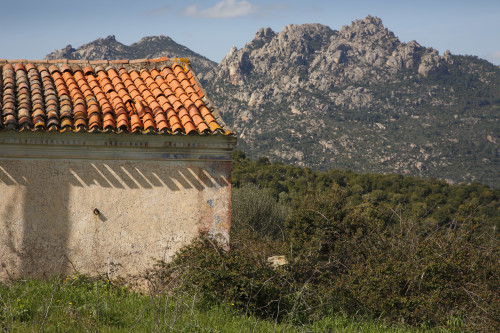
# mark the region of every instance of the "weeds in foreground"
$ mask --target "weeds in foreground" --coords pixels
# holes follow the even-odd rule
[[[0,285],[0,330],[7,332],[69,332],[78,331],[129,332],[295,332],[407,332],[427,331],[388,325],[381,321],[355,318],[340,314],[325,317],[321,320],[307,325],[293,325],[289,323],[264,320],[250,314],[244,315],[235,309],[234,303],[225,303],[217,305],[204,301],[199,294],[188,294],[173,290],[160,292],[152,286],[141,292],[133,291],[115,282],[104,279],[94,279],[76,274],[64,280],[56,278],[46,281],[34,280],[20,281]]]

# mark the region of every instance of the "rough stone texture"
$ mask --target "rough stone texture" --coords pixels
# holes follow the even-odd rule
[[[102,158],[70,159],[51,156],[44,158],[0,158],[0,280],[29,277],[43,277],[69,274],[75,270],[90,275],[107,274],[111,277],[141,275],[157,260],[168,260],[177,250],[203,231],[226,242],[229,238],[230,216],[230,160],[210,160],[208,150],[203,160],[170,158],[166,160],[110,159]],[[66,150],[86,150],[81,147],[67,146]],[[129,148],[119,147],[125,159]]]
[[[444,63],[444,59],[439,56],[436,50],[432,50],[432,52],[425,54],[422,58],[422,60],[418,68],[418,73],[424,76],[427,76],[435,74],[439,74],[443,73],[447,71],[447,69]],[[448,54],[447,57],[448,59]]]
[[[384,27],[380,18],[369,16],[361,20],[357,20],[337,31],[321,24],[287,25],[278,35],[269,28],[259,30],[252,41],[239,50],[233,47],[219,65],[203,77],[208,90],[225,100],[234,94],[234,90],[227,87],[228,82],[238,87],[239,91],[253,93],[253,98],[250,104],[258,107],[261,101],[271,101],[277,105],[293,101],[299,103],[303,109],[311,108],[311,99],[296,100],[298,96],[309,92],[318,94],[339,90],[332,94],[324,94],[324,100],[316,101],[325,109],[328,103],[343,105],[350,96],[350,87],[387,81],[397,72],[402,69],[418,69],[418,73],[423,76],[446,73],[446,61],[434,49],[422,47],[415,40],[404,44],[390,31]],[[349,108],[364,107],[366,99],[370,99],[370,93],[366,90],[365,97],[358,100],[350,100]],[[245,112],[229,103],[220,108],[226,113]],[[245,126],[236,119],[234,123],[235,128],[241,129]],[[249,102],[248,93],[235,97]],[[259,94],[264,98],[257,98]]]

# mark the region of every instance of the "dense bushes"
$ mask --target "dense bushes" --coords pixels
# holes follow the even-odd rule
[[[347,200],[348,189],[334,187],[330,191],[305,197],[286,222],[287,241],[275,248],[286,252],[289,263],[279,268],[271,268],[265,257],[271,253],[269,243],[259,236],[253,237],[241,233],[234,237],[231,250],[227,251],[204,236],[181,251],[172,263],[162,265],[162,283],[174,283],[182,289],[201,294],[212,302],[231,302],[235,307],[267,318],[284,319],[300,322],[315,320],[332,313],[344,313],[355,316],[360,314],[418,326],[436,326],[488,331],[500,328],[500,308],[498,291],[500,287],[499,243],[492,233],[479,232],[472,212],[465,207],[451,217],[447,225],[423,224],[421,220],[369,203],[354,205]]]
[[[441,226],[426,225],[410,216],[395,215],[390,209],[384,209],[368,204],[353,206],[346,205],[337,208],[337,213],[328,206],[328,202],[333,202],[335,207],[344,195],[336,189],[332,198],[332,193],[315,196],[316,209],[311,208],[310,204],[301,204],[290,226],[290,236],[292,244],[308,244],[301,249],[303,256],[296,256],[292,263],[292,269],[297,281],[304,281],[307,276],[325,296],[322,301],[337,306],[336,310],[353,314],[361,312],[377,317],[383,317],[395,321],[402,321],[414,325],[447,326],[452,319],[460,318],[464,328],[482,330],[500,328],[500,303],[498,291],[500,287],[499,243],[491,231],[487,233],[477,232],[478,223],[466,208],[451,217],[449,224]],[[292,236],[298,233],[309,234],[311,238],[297,239]],[[311,280],[315,274],[319,278]]]
[[[280,307],[283,307],[283,296],[286,292],[284,276],[278,273],[265,263],[265,258],[258,254],[243,250],[238,247],[234,247],[229,251],[225,251],[220,245],[215,243],[204,235],[189,246],[184,248],[176,257],[172,263],[166,264],[161,264],[160,277],[163,282],[194,294],[202,295],[208,301],[220,303],[229,303],[245,312],[249,311],[267,318],[272,318],[280,315]]]
[[[203,237],[181,251],[170,264],[162,264],[159,270],[161,283],[199,294],[212,302],[231,302],[235,308],[267,318],[299,322],[315,321],[334,312],[354,316],[362,315],[415,326],[444,327],[461,330],[494,331],[500,329],[500,247],[498,235],[498,191],[478,185],[451,186],[436,180],[425,181],[397,176],[364,175],[336,172],[321,174],[305,169],[274,165],[262,159],[259,166],[239,156],[241,161],[254,170],[236,177],[233,205],[233,227],[231,233],[231,251],[226,251],[207,237]],[[285,254],[289,263],[276,269],[267,262],[267,256]],[[250,185],[255,174],[260,186]],[[263,184],[272,184],[271,188],[263,188]]]

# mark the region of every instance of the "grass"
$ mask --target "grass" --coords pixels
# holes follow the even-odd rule
[[[7,284],[0,284],[0,331],[11,332],[85,332],[89,331],[118,332],[283,332],[425,332],[429,330],[418,330],[405,327],[391,327],[378,320],[356,319],[339,314],[333,315],[311,324],[303,325],[294,325],[263,320],[250,315],[245,315],[233,309],[231,304],[214,305],[206,303],[194,295],[177,295],[149,292],[137,292],[103,279],[96,280],[83,276],[75,275],[63,280],[56,278],[47,281],[37,280],[19,281]]]

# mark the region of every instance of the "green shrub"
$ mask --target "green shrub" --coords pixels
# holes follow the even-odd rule
[[[202,295],[208,302],[219,304],[228,303],[244,312],[249,312],[267,318],[273,318],[280,317],[280,309],[287,308],[286,302],[287,284],[285,276],[278,270],[273,269],[262,256],[234,247],[229,251],[206,236],[202,235],[190,245],[183,248],[175,257],[171,263],[160,263],[158,273],[163,286],[175,286],[179,289],[194,294]]]
[[[453,216],[447,224],[430,225],[410,216],[402,215],[393,210],[367,203],[355,206],[350,205],[345,199],[346,191],[335,187],[331,192],[308,197],[299,207],[287,224],[291,247],[295,251],[291,259],[294,282],[306,284],[309,296],[304,302],[312,311],[309,315],[320,316],[327,310],[355,314],[361,313],[374,317],[382,317],[397,322],[401,321],[412,325],[451,326],[459,317],[465,328],[475,330],[500,329],[500,305],[498,294],[500,287],[500,249],[498,239],[493,231],[488,233],[480,230],[478,221],[473,218],[473,206],[465,206]]]
[[[284,223],[288,213],[288,209],[273,197],[269,189],[263,189],[251,184],[232,190],[231,214],[232,220],[231,224],[232,230],[232,236],[237,236],[243,234],[248,235],[249,232],[267,240],[284,239]]]

